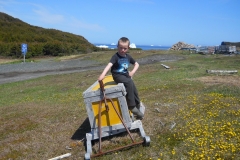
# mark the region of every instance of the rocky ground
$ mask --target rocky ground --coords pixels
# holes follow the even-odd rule
[[[89,70],[103,70],[105,66],[101,65],[97,62],[88,60],[78,59],[65,60],[57,62],[52,59],[48,59],[46,60],[42,60],[39,62],[29,62],[14,64],[4,64],[0,65],[0,84],[9,83],[13,82],[26,80],[44,76],[49,75],[60,74],[64,74],[76,72],[81,72]],[[159,62],[170,61],[174,61],[179,60],[184,58],[180,56],[168,55],[154,55],[148,57],[142,58],[137,60],[140,65],[142,65]]]

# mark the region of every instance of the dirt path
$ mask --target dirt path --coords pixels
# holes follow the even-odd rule
[[[53,60],[47,60],[39,62],[28,62],[16,64],[6,64],[0,65],[0,84],[8,83],[26,80],[40,77],[48,75],[60,74],[64,74],[77,72],[81,72],[89,70],[103,70],[105,66],[100,65],[98,62],[94,61],[85,60],[79,59],[74,59],[70,60],[66,60],[58,62],[57,62]],[[174,61],[179,60],[184,58],[180,56],[168,55],[154,55],[148,57],[142,58],[137,60],[140,65],[142,65],[159,62],[170,61]]]

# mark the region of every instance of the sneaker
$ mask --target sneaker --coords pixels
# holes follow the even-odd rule
[[[140,103],[140,109],[139,109],[144,115],[145,111],[145,107],[143,103],[141,101]]]
[[[137,120],[143,120],[144,117],[136,117]]]
[[[143,117],[139,116],[136,116],[136,120],[143,120],[144,116]]]

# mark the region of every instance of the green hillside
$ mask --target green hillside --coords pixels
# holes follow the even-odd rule
[[[96,47],[90,43],[82,36],[60,31],[55,29],[47,29],[31,25],[24,22],[16,18],[10,16],[4,13],[0,12],[0,56],[20,57],[22,56],[21,49],[21,44],[24,43],[28,44],[28,51],[26,57],[47,56],[57,56],[75,54],[89,53],[90,52],[100,50]]]

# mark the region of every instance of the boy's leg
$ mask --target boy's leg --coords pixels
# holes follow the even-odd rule
[[[133,88],[133,93],[135,102],[135,106],[131,107],[129,107],[129,111],[130,109],[131,111],[136,117],[136,119],[142,120],[144,116],[145,115],[141,112],[140,107],[140,100],[139,98],[137,89],[133,81],[132,80]]]
[[[140,101],[139,99],[137,90],[134,83],[130,77],[127,77],[123,75],[116,75],[118,76],[113,76],[115,82],[118,83],[123,83],[125,87],[127,93],[126,98],[129,110],[135,115],[138,116],[135,118],[142,120],[144,116],[139,109],[140,107],[136,108],[138,107],[135,107],[140,105]]]
[[[139,98],[137,89],[133,81],[133,88],[134,94],[133,92],[134,96],[135,102],[138,109],[139,109],[140,103],[140,98]]]
[[[114,75],[113,78],[116,83],[123,83],[125,87],[127,93],[126,98],[128,106],[134,106],[136,105],[135,98],[136,98],[135,93],[135,86],[131,78],[129,77],[127,77],[123,75]]]

